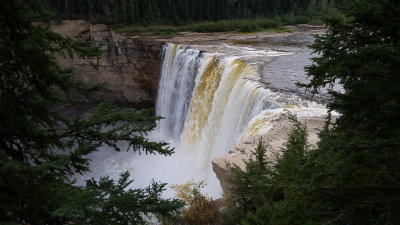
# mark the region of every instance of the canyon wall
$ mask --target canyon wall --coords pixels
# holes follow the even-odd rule
[[[75,92],[67,94],[67,98],[72,102],[87,103],[93,103],[108,100],[124,105],[136,107],[154,107],[156,98],[160,74],[161,48],[164,42],[150,39],[120,35],[115,33],[105,25],[101,24],[94,25],[82,20],[66,20],[52,25],[52,29],[56,32],[64,36],[70,37],[85,46],[98,46],[103,52],[101,58],[82,59],[77,57],[71,59],[60,56],[56,59],[62,67],[71,67],[74,71],[74,79],[80,81],[89,86],[92,85],[105,84],[105,87],[99,91],[91,93],[79,94]]]

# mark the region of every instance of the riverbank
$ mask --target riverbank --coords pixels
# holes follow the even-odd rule
[[[274,29],[256,32],[248,33],[226,32],[212,32],[208,33],[184,32],[179,32],[173,35],[158,35],[147,33],[142,33],[133,35],[129,35],[125,33],[120,33],[131,38],[141,38],[149,40],[156,40],[165,42],[169,42],[179,44],[190,44],[207,43],[214,42],[239,41],[243,41],[256,40],[262,38],[276,36],[285,36],[293,34],[322,34],[326,32],[325,26],[315,25],[301,24],[296,25],[291,25],[285,26],[281,31],[273,30]],[[113,31],[119,33],[118,29]]]

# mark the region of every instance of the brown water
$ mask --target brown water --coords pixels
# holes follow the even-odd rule
[[[296,82],[307,83],[308,79],[304,68],[312,63],[311,58],[317,56],[309,46],[316,40],[312,34],[296,33],[287,33],[279,35],[273,35],[256,38],[224,41],[216,41],[206,44],[202,43],[193,45],[193,47],[221,55],[221,57],[235,57],[253,66],[258,72],[261,78],[259,81],[268,88],[275,91],[295,93],[310,100],[321,102],[326,102],[329,98],[327,93],[327,89],[321,89],[319,93],[313,96],[309,90],[297,87]],[[341,90],[340,86],[338,85],[333,90]]]

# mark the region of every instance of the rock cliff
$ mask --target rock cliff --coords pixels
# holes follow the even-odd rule
[[[224,194],[229,193],[230,185],[228,180],[231,175],[231,170],[234,165],[238,165],[241,169],[245,169],[245,165],[244,160],[248,160],[251,156],[251,152],[256,148],[260,138],[269,146],[266,155],[267,159],[274,162],[281,153],[281,149],[286,141],[287,137],[292,125],[284,115],[276,121],[271,129],[265,134],[250,137],[232,147],[227,155],[215,158],[212,162],[213,170],[216,174],[220,182]],[[325,120],[323,118],[311,117],[299,117],[298,120],[303,123],[306,123],[309,135],[308,137],[308,141],[311,145],[315,145],[319,139],[318,138],[318,132],[322,129]]]
[[[59,64],[64,67],[70,67],[74,69],[74,79],[88,85],[106,84],[102,90],[88,94],[68,93],[67,98],[73,102],[79,102],[90,103],[108,100],[121,104],[138,107],[154,107],[154,103],[156,98],[160,73],[161,47],[164,43],[163,41],[148,39],[137,37],[129,37],[122,35],[116,34],[105,25],[101,24],[94,25],[82,20],[66,20],[52,25],[53,30],[61,35],[70,37],[78,41],[80,44],[88,46],[98,46],[103,51],[102,58],[81,59],[75,56],[73,59],[65,58],[61,56],[57,57]]]

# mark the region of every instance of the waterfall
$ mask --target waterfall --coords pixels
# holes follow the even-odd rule
[[[202,54],[199,50],[188,48],[188,46],[169,45],[163,49],[162,76],[160,81],[160,85],[158,93],[158,99],[156,105],[157,114],[168,118],[157,125],[162,137],[178,141],[185,121],[197,75],[201,72],[199,70],[204,62],[205,54]]]
[[[293,94],[278,93],[265,88],[258,82],[259,76],[256,70],[250,65],[246,64],[234,57],[220,57],[214,54],[202,52],[184,45],[166,44],[163,49],[162,77],[161,77],[156,108],[157,115],[165,117],[158,125],[157,136],[169,141],[176,147],[177,158],[184,155],[184,160],[189,160],[189,168],[183,167],[174,171],[185,170],[192,171],[189,175],[197,181],[202,180],[209,184],[212,196],[220,190],[219,184],[211,169],[211,160],[215,157],[227,154],[228,150],[239,140],[257,134],[271,126],[273,115],[284,114],[285,110],[297,112],[310,112],[310,114],[322,114],[327,113],[323,106],[303,99]],[[181,180],[182,184],[188,180]]]
[[[258,82],[260,78],[255,67],[245,63],[236,57],[229,57],[206,52],[184,45],[167,44],[163,48],[161,75],[156,106],[156,113],[166,118],[158,122],[156,130],[149,135],[150,139],[158,141],[167,141],[176,150],[172,156],[134,154],[130,151],[117,153],[110,151],[104,146],[99,152],[93,153],[89,156],[92,161],[90,168],[93,174],[88,173],[79,178],[80,184],[94,175],[95,179],[107,175],[117,180],[122,171],[130,171],[135,181],[132,186],[143,188],[151,184],[152,180],[168,183],[168,185],[181,184],[192,179],[196,182],[203,181],[208,184],[204,191],[211,197],[217,198],[221,197],[222,191],[218,180],[212,170],[211,162],[213,158],[227,154],[230,148],[238,142],[252,136],[266,133],[273,125],[275,119],[289,111],[300,116],[322,116],[326,114],[326,110],[324,106],[304,99],[294,94],[271,91]],[[173,197],[175,193],[168,188],[164,193],[164,197]],[[276,57],[278,53],[272,52],[270,57]]]

